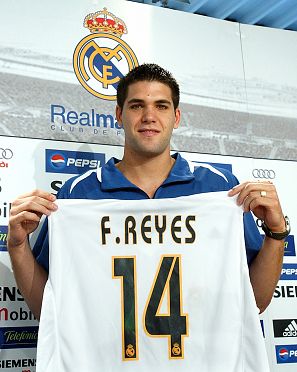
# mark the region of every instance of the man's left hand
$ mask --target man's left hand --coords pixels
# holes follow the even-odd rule
[[[237,195],[237,204],[242,205],[244,212],[252,211],[256,217],[264,221],[270,230],[274,232],[280,232],[285,231],[285,222],[284,217],[276,190],[274,184],[268,181],[259,182],[247,181],[236,186],[228,192],[229,197]]]

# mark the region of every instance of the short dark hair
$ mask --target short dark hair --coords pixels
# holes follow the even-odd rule
[[[143,64],[138,66],[133,69],[125,76],[121,79],[118,85],[117,90],[117,102],[118,106],[122,109],[128,94],[128,89],[131,84],[141,81],[156,81],[164,84],[168,86],[171,90],[172,99],[175,110],[179,106],[180,93],[179,86],[177,82],[170,72],[164,69],[156,64]]]

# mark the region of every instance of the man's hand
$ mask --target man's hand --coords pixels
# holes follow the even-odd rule
[[[282,266],[284,251],[284,240],[276,240],[265,236],[262,247],[258,254],[251,264],[249,270],[250,274],[250,278],[258,308],[262,312],[267,308],[272,298],[276,286],[279,279]],[[232,196],[237,195],[237,204],[243,207],[244,212],[252,211],[256,217],[264,221],[270,230],[274,232],[284,232],[286,229],[284,217],[275,187],[271,182],[245,182],[234,187],[227,195]]]
[[[43,214],[48,216],[51,212],[56,210],[57,208],[55,203],[56,197],[50,193],[40,190],[36,190],[19,196],[12,204],[10,212],[9,227],[8,240],[8,244],[10,248],[23,245],[27,240],[28,235],[34,231],[37,227]]]
[[[56,197],[50,193],[40,190],[36,190],[29,193],[24,194],[18,197],[12,204],[10,215],[7,244],[17,285],[28,305],[37,319],[39,319],[44,287],[48,277],[47,273],[41,265],[39,265],[33,256],[28,239],[28,235],[34,231],[38,226],[42,215],[50,215],[52,211],[56,211],[57,207],[55,203]]]
[[[255,216],[265,222],[269,229],[274,232],[282,232],[286,229],[284,217],[275,186],[270,182],[257,182],[247,181],[236,186],[227,194],[230,196],[238,195],[237,200],[237,205],[242,205],[244,212],[252,211]]]

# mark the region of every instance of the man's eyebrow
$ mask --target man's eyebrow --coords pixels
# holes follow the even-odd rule
[[[144,102],[144,100],[136,98],[134,98],[130,99],[127,103],[129,104],[134,103],[140,103]]]
[[[172,102],[172,101],[165,99],[159,99],[161,100],[157,100],[156,103],[160,104],[164,103],[162,104],[171,104]]]
[[[143,103],[144,101],[143,99],[133,98],[127,101],[128,104],[139,103]],[[160,100],[156,100],[155,103],[160,104],[169,104],[173,103],[169,100],[165,99],[158,99]]]

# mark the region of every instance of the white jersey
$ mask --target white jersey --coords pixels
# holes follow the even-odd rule
[[[249,278],[243,234],[242,210],[226,192],[217,192],[169,199],[128,200],[58,200],[58,210],[49,217],[50,261],[49,279],[45,288],[40,325],[37,353],[37,372],[98,372],[125,371],[146,372],[150,371],[225,372],[269,372],[265,347],[255,302]]]

